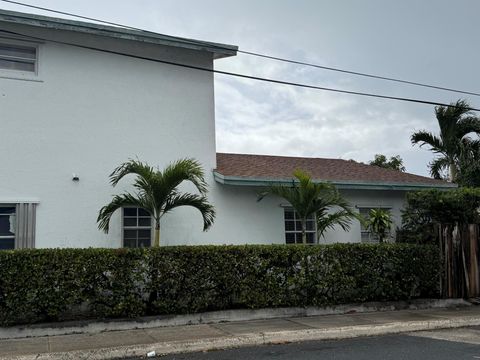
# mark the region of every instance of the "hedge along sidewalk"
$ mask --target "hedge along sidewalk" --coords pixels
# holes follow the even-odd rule
[[[77,321],[37,324],[24,326],[0,327],[0,340],[76,334],[94,334],[109,331],[117,331],[139,329],[148,329],[162,327],[171,327],[187,325],[212,324],[247,321],[302,317],[350,314],[366,314],[374,312],[384,312],[399,310],[416,310],[462,308],[468,309],[472,304],[462,299],[419,299],[410,301],[386,302],[376,302],[372,303],[339,305],[330,307],[280,308],[227,310],[193,314],[165,316],[145,317],[134,319],[116,319],[108,321]]]
[[[312,247],[276,245],[260,246],[230,246],[164,247],[156,249],[44,249],[0,251],[0,325],[7,326],[30,323],[97,318],[134,318],[149,315],[188,314],[218,310],[290,307],[317,307],[374,301],[392,301],[437,297],[441,267],[439,250],[433,246],[422,246],[406,244],[337,244]]]

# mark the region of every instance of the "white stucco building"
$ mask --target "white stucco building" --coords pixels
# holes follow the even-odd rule
[[[358,210],[377,206],[390,208],[397,224],[406,190],[430,187],[449,187],[453,185],[418,176],[399,173],[341,160],[291,158],[216,154],[215,140],[214,85],[213,73],[194,68],[213,69],[213,60],[235,55],[237,48],[233,46],[22,13],[0,10],[0,151],[3,165],[0,177],[0,248],[45,247],[112,247],[149,242],[151,230],[140,212],[117,213],[107,235],[98,230],[96,220],[100,208],[110,201],[112,194],[131,188],[126,180],[114,189],[109,185],[108,176],[115,167],[130,158],[138,158],[160,168],[179,158],[193,157],[203,164],[210,187],[209,199],[216,207],[217,219],[210,231],[203,233],[201,216],[192,208],[177,209],[162,219],[162,241],[163,245],[202,244],[286,243],[286,217],[290,216],[283,200],[269,197],[257,204],[256,195],[261,186],[273,181],[287,181],[292,169],[305,167],[318,180],[333,181]],[[336,231],[327,236],[329,242],[361,241],[360,225],[355,223],[350,232]],[[125,227],[123,216],[140,217],[141,227]],[[325,164],[329,161],[336,162],[326,170]]]

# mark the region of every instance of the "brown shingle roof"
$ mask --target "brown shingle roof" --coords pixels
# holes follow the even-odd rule
[[[215,171],[225,177],[265,179],[291,179],[294,170],[301,169],[307,172],[316,180],[343,183],[365,183],[415,185],[438,187],[454,187],[455,185],[443,181],[421,176],[364,164],[350,160],[319,158],[289,157],[281,156],[235,154],[217,153],[217,167]]]

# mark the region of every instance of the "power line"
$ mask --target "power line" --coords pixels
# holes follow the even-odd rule
[[[411,98],[399,97],[370,93],[360,92],[305,84],[255,76],[218,70],[163,60],[142,56],[129,54],[117,51],[109,50],[62,41],[28,35],[16,32],[4,30],[0,30],[1,32],[9,34],[28,38],[40,41],[48,41],[59,44],[72,46],[80,48],[112,54],[149,61],[174,66],[229,76],[264,82],[286,85],[302,88],[327,91],[346,94],[369,97],[393,100],[415,103],[449,107],[457,107],[454,105],[433,101]],[[470,107],[466,110],[480,112],[480,109]]]
[[[459,93],[469,95],[480,96],[480,93],[446,87],[434,85],[408,80],[354,71],[333,67],[329,67],[317,64],[289,59],[255,52],[242,50],[238,49],[237,52],[247,55],[254,56],[277,61],[316,68],[320,69],[348,74],[358,76],[399,83],[416,86],[451,92]],[[122,24],[76,14],[28,4],[11,0],[0,0],[0,1],[17,5],[55,13],[97,22],[151,34],[160,35],[174,39],[179,42],[190,44],[198,44],[199,41],[194,42],[187,39],[183,39],[172,36]],[[216,47],[220,49],[231,50],[230,48],[225,48],[217,44]]]
[[[240,52],[254,56],[261,57],[278,61],[296,64],[311,67],[332,71],[344,73],[359,76],[400,83],[422,87],[464,94],[476,96],[480,96],[480,93],[473,92],[438,86],[411,81],[388,77],[358,72],[337,68],[324,66],[310,63],[287,59],[263,54],[252,52],[237,50]]]

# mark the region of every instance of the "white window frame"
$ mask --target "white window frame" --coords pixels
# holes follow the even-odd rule
[[[296,229],[296,222],[301,220],[297,220],[297,213],[293,207],[289,206],[283,206],[284,228],[285,244],[290,245],[294,245],[286,242],[286,234],[300,234],[302,233],[301,229],[299,230]],[[314,229],[312,230],[306,230],[306,233],[313,233],[313,243],[308,243],[307,241],[307,245],[316,245],[317,243],[317,226],[315,218],[316,218],[316,214],[313,214],[314,221],[313,219]],[[295,229],[293,230],[286,230],[286,226],[285,226],[287,221],[293,221]],[[285,214],[288,211],[292,211],[294,214],[294,218],[293,220],[289,219],[286,219]],[[297,236],[295,236],[295,243],[293,244],[302,244],[302,242],[297,242],[296,239]]]
[[[39,77],[39,65],[40,61],[41,49],[40,43],[36,42],[18,40],[13,38],[0,37],[0,45],[25,48],[31,48],[35,49],[36,56],[34,62],[34,71],[26,71],[11,69],[6,69],[0,68],[0,78],[1,78],[32,81],[43,82]],[[0,56],[0,60],[4,58],[3,56]]]
[[[150,226],[138,226],[138,217],[139,219],[138,212],[136,217],[137,219],[137,226],[125,226],[125,209],[127,208],[132,209],[140,209],[137,207],[133,206],[129,206],[127,207],[122,207],[121,216],[121,223],[122,243],[122,247],[125,247],[125,238],[124,234],[125,230],[150,230],[150,247],[152,246],[153,240],[153,220],[151,216],[150,217]],[[138,240],[137,238],[137,243],[135,247],[135,248],[139,248],[138,244]]]

